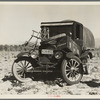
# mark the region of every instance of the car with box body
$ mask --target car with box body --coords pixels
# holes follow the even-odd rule
[[[29,44],[29,42],[33,37],[37,38],[36,42],[33,47],[32,49],[27,52],[22,52],[17,55],[17,59],[15,60],[13,64],[12,69],[13,74],[17,80],[21,82],[25,82],[29,81],[29,73],[44,72],[48,73],[49,72],[61,72],[62,75],[64,80],[70,85],[78,83],[82,79],[83,75],[84,74],[88,74],[89,70],[88,71],[88,67],[86,64],[89,57],[90,59],[93,57],[93,53],[95,46],[95,42],[94,37],[90,30],[82,25],[81,23],[75,21],[69,20],[63,20],[65,21],[53,22],[42,22],[41,25],[41,32],[37,32],[33,30],[33,34],[31,38],[25,44],[25,46]],[[38,48],[38,50],[36,50],[37,44],[39,39],[41,40],[40,45]],[[36,32],[36,36],[35,34]]]

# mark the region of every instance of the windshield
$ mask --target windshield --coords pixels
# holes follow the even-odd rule
[[[65,25],[61,26],[56,26],[42,27],[41,30],[41,37],[43,41],[44,41],[50,38],[51,37],[64,33],[66,34],[71,32],[72,33],[73,33],[72,26],[68,25]]]
[[[72,32],[72,26],[52,26],[54,27],[50,27],[50,32],[49,37],[50,37],[63,33],[67,33]]]

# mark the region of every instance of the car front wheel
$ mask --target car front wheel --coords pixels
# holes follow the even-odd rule
[[[61,68],[62,72],[62,75],[65,81],[70,85],[79,83],[82,78],[83,74],[83,70],[81,62],[79,58],[75,56],[74,57],[67,61],[66,59],[63,60]]]
[[[13,64],[12,68],[12,72],[14,76],[18,81],[22,82],[26,82],[31,81],[30,75],[30,71],[34,70],[33,69],[33,67],[29,59],[27,58],[20,58],[16,59],[16,60]]]

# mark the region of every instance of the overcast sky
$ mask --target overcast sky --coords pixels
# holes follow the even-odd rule
[[[95,38],[100,38],[100,5],[0,5],[0,44],[22,44],[24,41],[28,40],[32,33],[32,30],[40,31],[40,23],[46,21],[59,21],[68,19],[75,20],[81,23],[85,26],[91,30],[94,35]]]

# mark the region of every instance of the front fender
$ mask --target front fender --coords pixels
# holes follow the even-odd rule
[[[69,58],[70,59],[74,57],[75,56],[72,52],[68,52],[67,54],[66,52],[66,58]]]
[[[31,57],[22,56],[18,58],[14,60],[14,61],[13,66],[14,64],[14,63],[18,63],[18,62],[23,60],[26,61],[30,62],[34,68],[35,67],[39,65],[38,64],[36,60]]]
[[[24,57],[29,57],[30,56],[29,52],[22,52],[17,55],[18,59],[20,57],[26,56]]]

